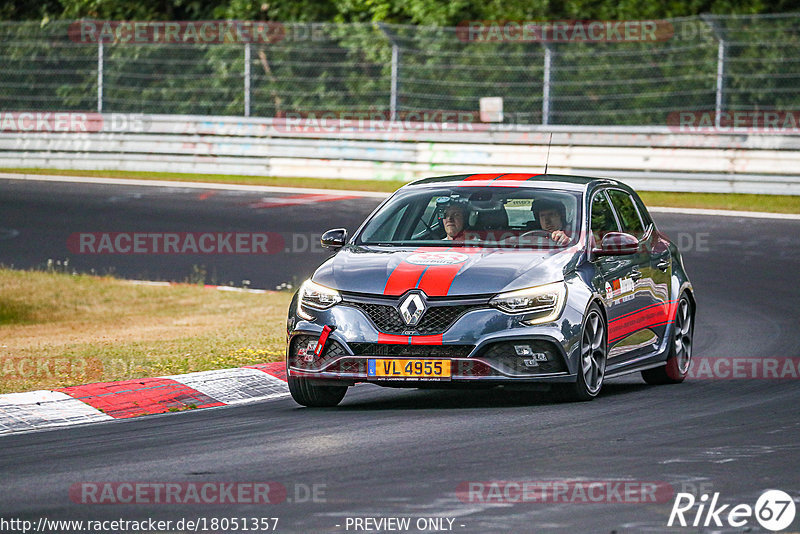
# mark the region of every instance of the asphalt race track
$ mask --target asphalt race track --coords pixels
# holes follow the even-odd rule
[[[0,443],[0,516],[23,519],[170,519],[279,517],[277,532],[354,532],[352,518],[412,517],[410,532],[436,530],[414,528],[417,517],[450,518],[454,532],[765,532],[752,516],[745,527],[667,527],[674,496],[654,502],[474,502],[456,492],[470,481],[626,481],[666,483],[677,493],[719,494],[719,504],[754,504],[765,489],[781,489],[800,502],[800,379],[692,379],[675,386],[646,386],[637,374],[607,382],[600,397],[591,403],[556,404],[544,392],[392,390],[363,384],[352,389],[338,409],[303,409],[288,399],[2,437]],[[256,288],[304,278],[326,256],[323,251],[291,250],[268,256],[72,255],[65,242],[75,232],[262,231],[309,236],[340,225],[352,231],[377,203],[375,199],[319,200],[311,203],[265,207],[264,194],[220,193],[205,197],[197,190],[0,181],[0,263],[29,268],[65,256],[79,270],[113,271],[125,277],[182,280],[200,263],[221,281],[249,279]],[[658,227],[679,243],[699,301],[694,357],[800,358],[800,222],[655,213]],[[288,501],[270,505],[124,504],[88,505],[70,501],[70,488],[81,482],[278,482],[287,489]],[[318,488],[317,499],[307,497],[311,487]],[[800,517],[787,530],[800,531]],[[685,516],[692,522],[696,508]]]
[[[61,261],[68,259],[70,267],[82,272],[94,270],[98,273],[137,279],[183,281],[197,281],[197,271],[205,271],[205,283],[242,285],[242,280],[250,280],[250,287],[272,289],[283,282],[304,281],[329,254],[319,245],[319,235],[326,230],[324,221],[354,231],[369,212],[377,206],[378,199],[346,198],[346,192],[327,195],[272,195],[243,191],[223,191],[183,188],[139,187],[0,180],[0,263],[18,268],[44,267],[48,260]],[[234,242],[220,254],[141,254],[113,252],[89,253],[90,249],[70,248],[69,236],[100,232],[132,234],[162,233],[268,233],[278,241],[278,251],[268,246],[269,254],[238,254]]]

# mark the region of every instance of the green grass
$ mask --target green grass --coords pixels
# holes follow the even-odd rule
[[[286,313],[291,296],[287,291],[262,294],[218,291],[197,285],[159,286],[136,285],[113,278],[51,272],[21,271],[0,268],[0,393],[56,388],[91,382],[120,380],[243,366],[283,359]]]
[[[384,192],[392,192],[407,183],[400,180],[363,180],[300,178],[261,177],[236,175],[168,173],[162,172],[112,171],[74,170],[63,170],[28,168],[0,169],[0,172],[17,173],[138,179],[183,181],[306,188]],[[648,206],[677,207],[753,211],[800,214],[800,196],[784,195],[732,194],[708,193],[684,193],[640,191],[640,195]]]
[[[715,209],[796,214],[800,213],[800,196],[786,195],[740,194],[698,193],[682,193],[639,191],[639,194],[647,206]]]

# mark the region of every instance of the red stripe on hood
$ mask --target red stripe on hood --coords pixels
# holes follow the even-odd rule
[[[424,273],[417,286],[417,288],[423,291],[429,296],[446,296],[457,274],[465,263],[463,262],[457,264],[437,266],[431,266]]]
[[[384,291],[385,295],[399,296],[404,293],[409,289],[415,287],[423,272],[427,266],[410,264],[403,261],[393,270],[387,281]]]
[[[466,261],[455,264],[443,265],[430,265],[418,282],[417,288],[423,291],[429,296],[446,296],[456,276],[466,262]],[[479,253],[483,250],[477,247],[453,247],[446,250],[446,252],[454,252],[469,255]]]
[[[399,296],[409,289],[414,288],[427,266],[423,265],[416,265],[407,263],[404,258],[390,274],[385,286],[383,293],[384,295]],[[409,255],[424,252],[432,252],[441,251],[441,247],[419,247],[411,252]]]
[[[386,283],[383,294],[391,296],[397,296],[401,295],[410,289],[416,288],[425,292],[429,296],[446,296],[455,277],[465,262],[447,265],[420,265],[410,264],[403,260],[391,273]],[[445,249],[445,252],[456,252],[469,255],[479,253],[482,249],[475,247],[452,247]],[[429,252],[442,252],[442,247],[422,247],[412,253]]]

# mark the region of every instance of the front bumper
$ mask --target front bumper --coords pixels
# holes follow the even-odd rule
[[[441,335],[403,335],[382,333],[362,309],[344,303],[323,311],[311,310],[312,320],[306,320],[296,315],[296,302],[290,311],[286,359],[288,376],[351,383],[362,382],[413,387],[422,381],[418,378],[398,380],[368,376],[369,359],[395,359],[450,360],[451,375],[448,379],[424,381],[433,387],[449,383],[570,382],[575,380],[577,369],[577,349],[583,314],[567,305],[557,321],[533,326],[522,324],[520,315],[509,315],[487,306],[477,306],[461,314]],[[334,327],[320,355],[313,354],[318,339],[325,325]],[[526,347],[531,350],[519,354],[516,347]]]

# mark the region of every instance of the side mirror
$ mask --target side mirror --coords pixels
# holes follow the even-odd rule
[[[321,236],[321,243],[322,247],[334,250],[343,247],[347,240],[347,229],[341,228],[328,230]]]
[[[630,234],[618,232],[610,232],[604,235],[600,248],[592,248],[592,253],[595,257],[617,255],[630,255],[635,254],[638,250],[639,243],[636,237]]]

